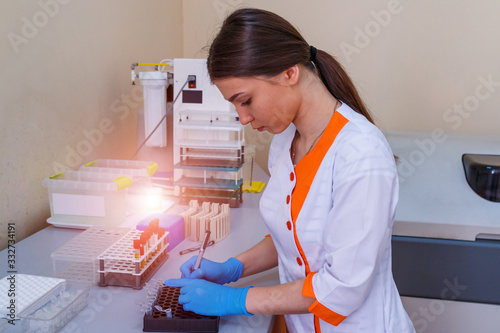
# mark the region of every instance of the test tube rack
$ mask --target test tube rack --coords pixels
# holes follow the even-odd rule
[[[206,230],[210,230],[211,232],[209,241],[218,242],[226,238],[230,232],[230,204],[224,204],[205,202],[202,203],[201,210],[197,200],[191,200],[189,204],[189,209],[180,214],[184,219],[185,223],[185,236],[190,238],[193,241],[202,241]]]
[[[166,312],[158,310],[155,306],[149,316],[146,312],[143,321],[143,332],[218,332],[220,317],[216,316],[203,316],[189,311],[185,311],[182,306],[178,301],[180,293],[180,287],[171,287],[163,286],[159,291],[155,305],[161,307],[162,310],[170,309],[171,314],[171,318],[168,318]]]
[[[97,284],[99,280],[97,257],[112,244],[124,236],[131,228],[97,226],[92,226],[73,238],[51,254],[54,276],[71,282],[82,283]]]
[[[189,208],[179,214],[184,220],[185,224],[185,238],[190,237],[191,233],[191,224],[186,221],[189,221],[190,217],[198,213],[199,211],[199,204],[197,200],[191,200],[189,203]]]
[[[140,238],[142,232],[137,230],[131,229],[129,232],[98,256],[99,266],[98,271],[100,279],[98,285],[102,287],[109,286],[113,286],[130,287],[136,289],[141,289],[144,285],[155,273],[168,258],[167,249],[168,244],[167,239],[168,231],[148,248],[142,255],[137,258],[133,246],[133,241]]]

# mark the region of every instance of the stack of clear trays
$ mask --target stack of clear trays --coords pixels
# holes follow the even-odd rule
[[[88,286],[80,284],[67,284],[65,290],[60,290],[58,294],[53,294],[50,301],[41,306],[38,304],[30,306],[20,313],[19,317],[22,321],[24,331],[31,332],[36,332],[53,333],[57,332],[79,313],[88,304],[89,290]]]
[[[130,228],[93,226],[73,238],[57,250],[51,254],[52,259],[54,276],[65,279],[69,281],[80,283],[96,284],[99,280],[98,265],[97,257],[111,245],[122,237],[131,230]]]
[[[0,289],[3,293],[0,293],[0,317],[8,317],[14,319],[9,316],[15,312],[18,316],[25,309],[30,306],[39,306],[45,304],[52,296],[57,294],[61,291],[64,291],[66,282],[64,279],[60,279],[26,274],[16,274],[7,276],[0,280]],[[11,310],[12,299],[16,302],[14,304],[15,306],[13,312]],[[13,293],[7,293],[10,289],[14,291]]]
[[[157,172],[158,168],[157,163],[149,161],[118,160],[115,159],[99,159],[86,164],[80,168],[80,171],[94,172],[99,173],[108,173],[119,174],[130,177],[133,181],[133,184],[129,187],[129,192],[136,194],[136,193],[143,194],[146,189],[152,187],[152,176]]]

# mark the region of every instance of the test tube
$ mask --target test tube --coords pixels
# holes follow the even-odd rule
[[[144,247],[144,243],[142,239],[140,239],[139,242],[140,246],[139,251],[140,249],[140,256],[142,257],[144,254],[145,249]],[[144,260],[142,260],[140,264],[140,268],[143,268],[144,266]]]
[[[152,308],[153,310],[152,306],[148,306],[146,310],[146,314],[148,315],[152,315]]]
[[[145,231],[141,234],[140,239],[143,245],[143,255],[148,253],[148,247],[146,231]],[[146,261],[147,261],[147,255],[141,263],[141,267],[143,267],[144,266]]]
[[[140,239],[135,239],[134,241],[133,239],[134,256],[137,259],[141,258],[140,257]]]
[[[163,237],[163,236],[165,233],[165,229],[163,228],[159,228],[159,238]],[[165,241],[164,239],[161,244],[160,242],[159,247],[160,251],[161,249],[161,247],[163,243],[164,245]]]
[[[167,308],[165,311],[166,315],[167,318],[172,319],[172,312],[171,308]]]
[[[160,230],[163,228],[157,227],[156,226],[155,233],[155,243],[158,243],[156,247],[156,251],[160,251],[161,249],[161,244],[159,243],[160,235]]]
[[[151,229],[150,229],[146,231],[147,233],[148,250],[149,252],[147,258],[148,260],[148,262],[151,257],[152,253],[152,244],[153,246],[152,238],[152,234]]]

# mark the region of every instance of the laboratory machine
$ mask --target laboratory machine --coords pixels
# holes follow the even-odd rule
[[[215,85],[209,79],[205,59],[174,59],[174,96],[180,95],[174,103],[173,119],[174,123],[174,183],[176,194],[180,196],[182,202],[187,203],[193,199],[205,201],[228,203],[233,207],[238,207],[242,200],[242,191],[243,181],[242,170],[245,141],[244,136],[244,126],[240,124],[238,116],[233,106],[222,95]]]
[[[438,333],[447,332],[463,333],[474,332],[490,333],[497,332],[500,325],[500,246],[500,204],[493,193],[497,193],[500,149],[500,136],[446,134],[437,130],[431,133],[389,132],[388,140],[398,160],[398,169],[400,184],[400,196],[393,229],[393,271],[396,284],[403,299],[403,303],[418,332]]]

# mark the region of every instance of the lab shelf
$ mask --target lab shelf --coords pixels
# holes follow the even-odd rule
[[[181,169],[201,169],[217,171],[232,171],[237,172],[242,166],[242,160],[230,160],[210,159],[192,158],[188,158],[174,165],[174,168]]]
[[[176,111],[174,116],[177,120],[174,124],[175,135],[174,178],[174,192],[180,196],[183,203],[195,198],[202,201],[215,198],[217,202],[230,203],[232,207],[238,207],[242,199],[242,168],[244,160],[243,155],[245,142],[244,135],[244,127],[239,121],[238,114],[232,110],[192,110],[188,109]]]
[[[238,208],[240,203],[242,202],[242,190],[241,186],[238,190],[209,189],[195,188],[191,187],[187,187],[182,189],[180,201],[183,204],[188,204],[190,200],[208,201],[212,202],[223,203],[229,203],[231,208]]]
[[[242,129],[242,125],[239,123],[230,122],[226,121],[209,121],[207,124],[207,121],[199,121],[190,120],[186,121],[178,122],[177,127],[184,129],[207,130],[220,130],[235,131],[239,131]]]
[[[206,178],[182,177],[176,181],[176,185],[178,186],[191,187],[210,188],[225,189],[229,189],[238,190],[243,183],[242,179],[228,179]]]
[[[216,316],[203,316],[183,309],[182,305],[177,302],[180,294],[180,287],[170,287],[164,286],[159,291],[155,305],[161,307],[162,311],[154,307],[153,308],[151,315],[145,314],[143,321],[143,332],[218,332],[219,328],[220,317]],[[168,318],[165,310],[171,310],[171,318]]]
[[[245,139],[237,140],[205,140],[185,139],[181,139],[176,142],[179,147],[190,148],[199,148],[220,149],[240,149],[245,143]]]
[[[217,149],[219,150],[205,149],[185,149],[180,153],[180,157],[189,158],[187,157],[206,159],[216,159],[221,161],[230,159],[229,160],[237,158],[241,158],[240,149],[236,149],[239,151],[235,151],[235,149],[223,150]]]
[[[231,111],[219,111],[215,110],[211,111],[203,110],[183,110],[178,112],[179,116],[189,117],[190,116],[199,116],[220,117],[231,117],[235,119],[237,121],[238,116],[237,112]]]
[[[98,273],[100,278],[99,282],[99,286],[115,286],[130,287],[136,289],[141,289],[144,285],[168,258],[167,249],[168,245],[167,240],[167,232],[138,258],[135,257],[133,245],[133,241],[140,238],[141,231],[131,229],[129,232],[111,246],[98,257],[99,263]]]

